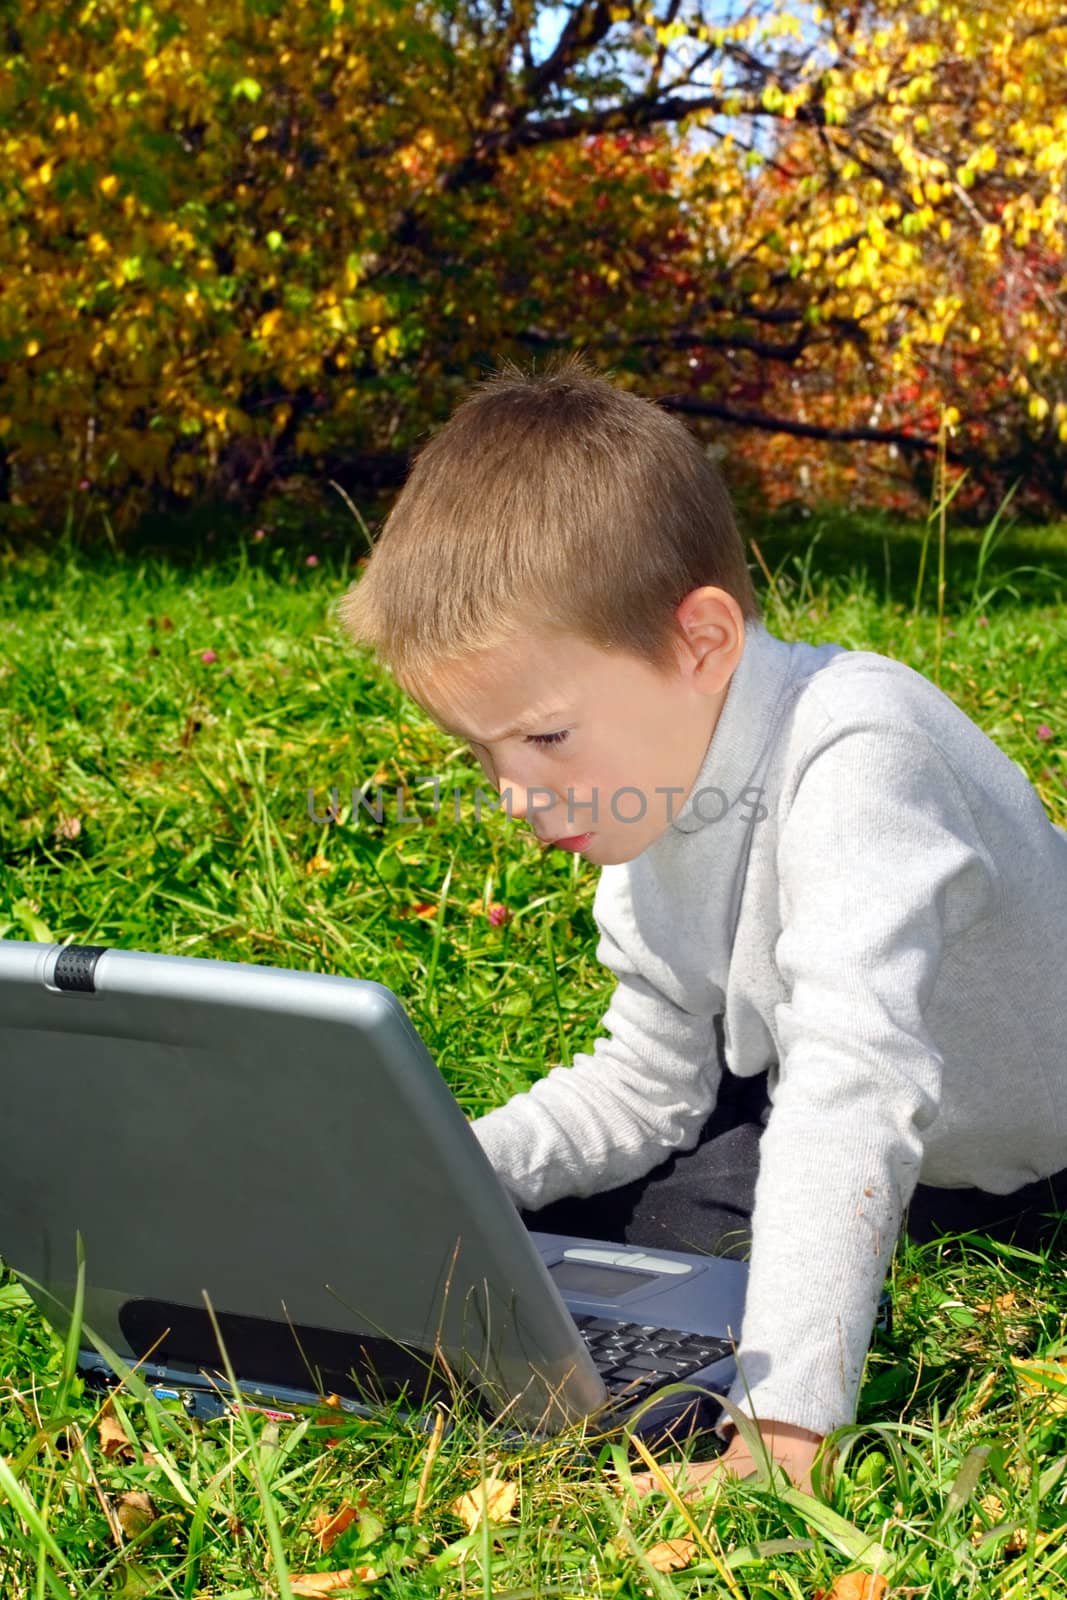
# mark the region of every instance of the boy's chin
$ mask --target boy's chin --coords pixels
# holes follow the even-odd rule
[[[651,834],[637,831],[630,839],[624,834],[610,837],[595,835],[581,855],[591,863],[600,866],[625,864],[636,860],[667,829],[665,825]]]

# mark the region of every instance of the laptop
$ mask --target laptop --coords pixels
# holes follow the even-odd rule
[[[234,1404],[209,1303],[244,1404],[284,1417],[324,1403],[359,1412],[396,1401],[430,1410],[462,1390],[481,1410],[522,1430],[551,1434],[582,1417],[659,1434],[685,1415],[711,1427],[734,1374],[748,1267],[735,1260],[528,1231],[395,993],[373,981],[225,961],[111,948],[0,940],[0,1063],[5,1151],[0,1168],[0,1258],[24,1278],[46,1316],[64,1333],[74,1312],[78,1236],[84,1247],[84,1326],[78,1365],[96,1388],[120,1381],[106,1350],[137,1371],[160,1399],[179,1400],[192,1415],[215,1415]]]

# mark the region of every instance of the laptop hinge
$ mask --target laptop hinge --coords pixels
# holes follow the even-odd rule
[[[109,947],[88,945],[84,946],[70,945],[60,951],[55,964],[52,980],[53,985],[60,990],[88,992],[95,992],[94,973],[99,958]]]

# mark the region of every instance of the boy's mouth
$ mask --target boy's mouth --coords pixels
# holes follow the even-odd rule
[[[578,836],[564,837],[545,842],[547,847],[553,846],[576,852],[582,850],[586,846],[593,836],[592,832],[588,832]]]

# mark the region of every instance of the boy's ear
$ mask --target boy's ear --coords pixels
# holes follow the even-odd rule
[[[676,608],[675,617],[685,637],[685,644],[679,646],[682,665],[703,693],[717,693],[725,688],[743,653],[745,638],[745,622],[737,601],[723,589],[713,586],[704,586],[690,592]]]

